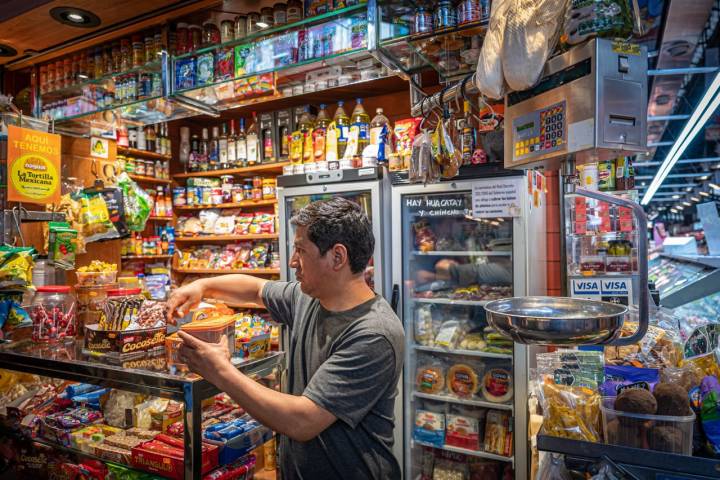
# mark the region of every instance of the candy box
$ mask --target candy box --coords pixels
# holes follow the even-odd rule
[[[180,480],[184,478],[184,440],[174,438],[160,433],[155,439],[144,443],[132,449],[131,464],[136,468],[161,475],[165,477]],[[203,475],[218,466],[218,459],[219,447],[202,442],[201,471]]]
[[[205,438],[203,441],[209,444],[217,446],[220,450],[218,459],[220,465],[227,465],[248,454],[268,441],[272,438],[272,431],[267,427],[260,425],[252,430],[232,438],[225,440],[213,440]]]
[[[133,330],[101,330],[97,324],[85,325],[84,348],[84,353],[104,355],[124,360],[143,357],[153,353],[160,353],[164,348],[166,327],[164,326],[154,328]]]
[[[235,348],[236,356],[247,359],[257,359],[262,358],[267,354],[270,349],[270,333],[258,335],[249,338],[236,338],[235,343]]]

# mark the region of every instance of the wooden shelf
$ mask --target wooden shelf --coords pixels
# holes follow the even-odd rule
[[[147,218],[149,219],[147,220],[154,221],[162,221],[171,222],[173,219],[173,217],[157,216],[151,216]]]
[[[127,174],[130,178],[137,182],[151,183],[156,184],[169,185],[172,181],[168,179],[160,179],[153,177],[139,175],[131,174]]]
[[[170,155],[163,155],[155,152],[143,150],[127,147],[121,146],[117,146],[117,153],[123,155],[128,155],[140,157],[150,159],[169,160],[173,157]]]
[[[214,170],[202,172],[198,172],[182,173],[173,175],[173,179],[184,179],[194,177],[216,177],[225,175],[248,176],[253,176],[259,173],[282,173],[283,167],[290,164],[290,162],[277,162],[275,163],[271,163],[239,168],[220,170]]]
[[[177,211],[186,211],[221,208],[219,209],[243,208],[260,207],[274,205],[277,203],[277,199],[271,199],[267,200],[247,200],[239,202],[218,204],[214,205],[204,205],[182,206],[174,206],[173,208]]]
[[[175,238],[176,243],[181,242],[195,242],[197,243],[219,241],[228,241],[259,240],[279,239],[279,234],[250,234],[246,235],[205,235],[194,237],[185,237],[179,236]]]
[[[178,268],[173,268],[173,271],[178,273],[193,274],[213,274],[217,275],[224,274],[238,274],[261,275],[280,275],[280,268],[269,268],[247,269],[193,269],[176,267]]]
[[[139,256],[129,255],[127,256],[122,256],[121,259],[130,261],[131,260],[153,260],[168,259],[172,258],[172,255],[143,255]]]

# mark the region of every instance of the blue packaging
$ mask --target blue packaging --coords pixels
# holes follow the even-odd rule
[[[196,82],[195,77],[195,59],[191,57],[177,60],[175,64],[175,86],[177,90],[183,90],[195,87]]]
[[[618,395],[618,389],[629,388],[643,388],[652,391],[654,387],[659,381],[659,370],[650,368],[641,368],[630,366],[622,366],[606,365],[604,369],[605,381],[599,386],[600,395],[613,397]]]
[[[102,389],[99,386],[94,384],[81,383],[67,386],[65,390],[68,398],[71,398],[83,394],[91,392]]]
[[[196,84],[199,86],[213,83],[214,79],[214,56],[213,51],[198,55],[196,62]]]
[[[433,412],[417,409],[416,416],[415,426],[413,430],[413,438],[419,442],[438,447],[443,447],[445,442],[445,414]]]

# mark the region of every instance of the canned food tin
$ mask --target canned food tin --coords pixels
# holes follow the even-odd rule
[[[217,205],[223,203],[223,193],[222,188],[211,188],[210,191],[210,203],[213,205]]]
[[[453,27],[457,26],[457,21],[456,12],[451,1],[441,1],[435,9],[433,17],[435,29],[441,29]]]
[[[212,189],[209,187],[199,187],[200,189],[200,202],[198,202],[202,205],[211,205],[212,203]]]

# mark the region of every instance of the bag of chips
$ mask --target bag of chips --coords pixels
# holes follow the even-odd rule
[[[123,202],[127,226],[132,231],[144,231],[147,221],[153,208],[153,199],[141,188],[124,172],[118,176],[118,185],[121,189],[123,193]]]

